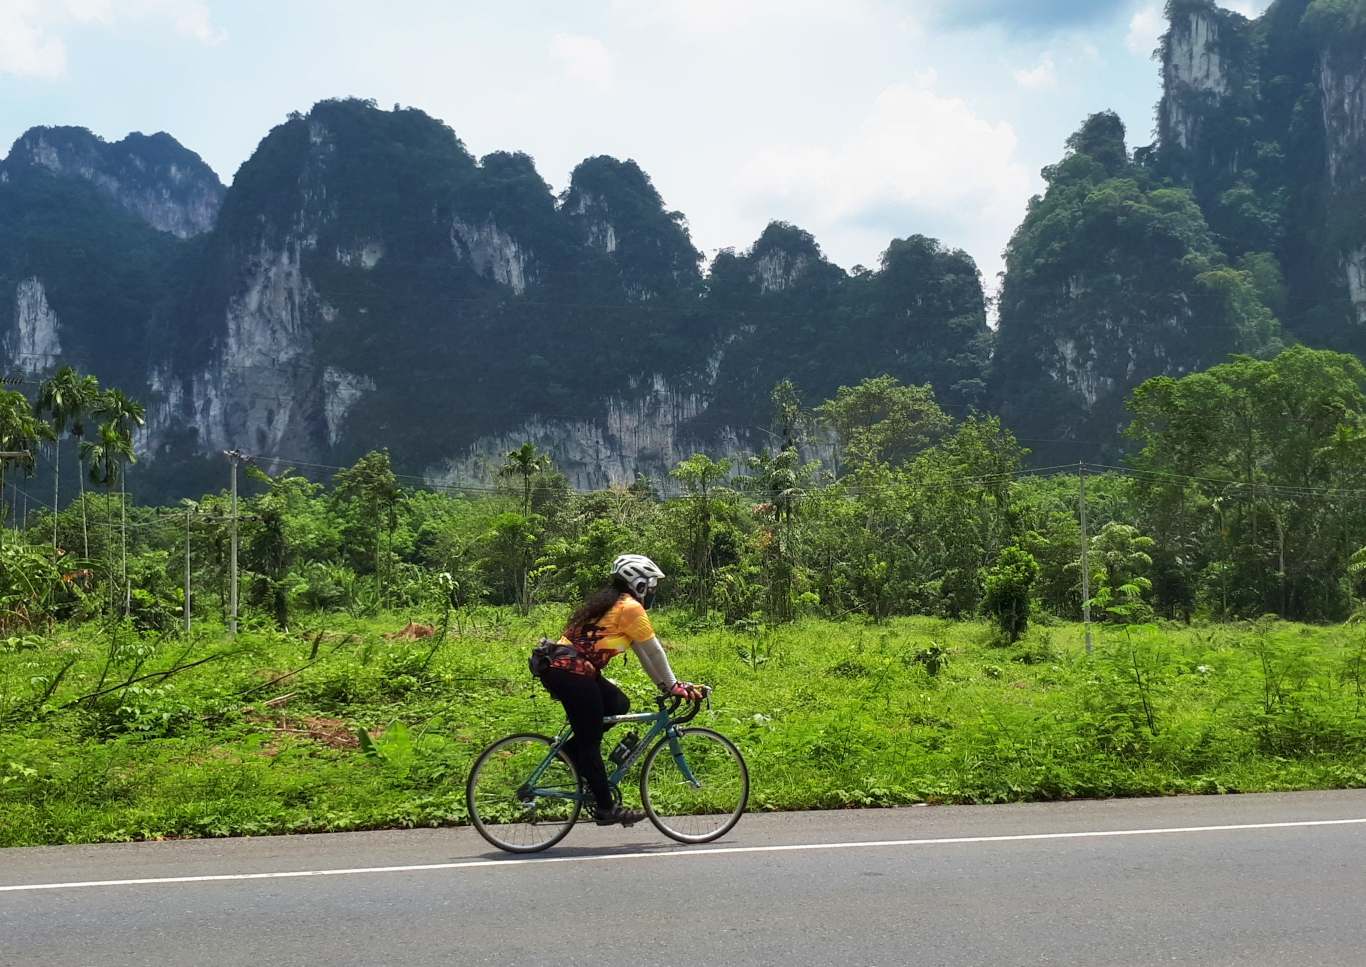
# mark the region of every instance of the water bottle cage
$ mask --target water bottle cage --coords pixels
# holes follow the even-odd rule
[[[609,755],[609,759],[616,765],[621,766],[628,760],[635,750],[639,742],[639,737],[635,731],[627,733]]]

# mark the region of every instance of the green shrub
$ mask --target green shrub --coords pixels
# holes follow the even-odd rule
[[[1017,546],[1010,546],[1001,551],[995,564],[985,575],[984,611],[994,622],[1004,642],[1013,644],[1021,638],[1028,626],[1033,588],[1039,576],[1039,565],[1032,555]]]

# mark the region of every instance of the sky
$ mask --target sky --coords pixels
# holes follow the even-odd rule
[[[1007,241],[1042,182],[1039,170],[1059,159],[1065,139],[1091,113],[1112,108],[1127,122],[1131,146],[1150,142],[1161,81],[1152,54],[1164,26],[1159,0],[387,0],[0,0],[0,147],[39,123],[82,125],[113,141],[132,131],[166,131],[207,160],[226,184],[273,125],[322,98],[353,95],[421,109],[448,123],[476,156],[496,150],[525,150],[558,192],[579,160],[602,153],[635,160],[649,173],[669,208],[684,211],[695,243],[709,257],[722,248],[746,249],[771,219],[789,220],[811,232],[832,261],[874,267],[891,239],[920,233],[974,255],[993,293]],[[1224,5],[1255,17],[1270,0],[1227,0]]]

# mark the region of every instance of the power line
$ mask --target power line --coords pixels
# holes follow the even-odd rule
[[[1021,468],[989,474],[955,478],[938,482],[928,489],[959,489],[979,484],[1074,470],[1077,464],[1064,464],[1047,467]],[[842,496],[855,496],[898,491],[914,485],[906,483],[872,486],[852,484],[846,481],[837,480],[828,483],[792,488],[805,494],[834,492]],[[417,489],[464,494],[486,494],[511,495],[511,489],[481,485],[436,483],[418,475],[394,473],[396,478],[418,481]],[[318,470],[344,471],[352,468],[296,460],[280,455],[257,455],[257,461],[272,461],[287,467],[307,467]],[[744,487],[741,482],[733,479],[718,486],[744,495],[759,496],[772,496],[772,491],[759,484]],[[582,490],[569,488],[577,496],[620,493],[625,486]]]
[[[1216,478],[1180,473],[1172,471],[1156,471],[1102,464],[1087,464],[1093,467],[1143,478],[1183,480],[1208,483],[1229,487],[1259,491],[1268,491],[1297,496],[1366,496],[1366,489],[1353,489],[1318,487],[1306,485],[1287,485]]]

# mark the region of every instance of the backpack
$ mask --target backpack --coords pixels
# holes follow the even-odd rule
[[[532,675],[538,678],[549,670],[553,661],[564,658],[573,658],[578,656],[577,650],[571,645],[565,645],[547,638],[542,638],[539,643],[532,651],[529,658],[529,668]]]

